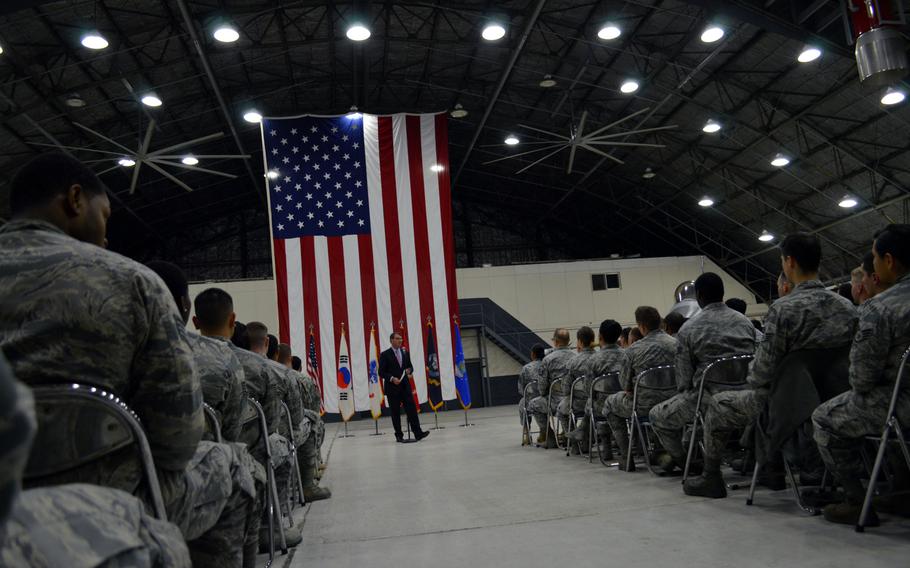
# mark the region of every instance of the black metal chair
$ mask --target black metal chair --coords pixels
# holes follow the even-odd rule
[[[220,422],[214,409],[206,403],[203,403],[203,409],[206,421],[206,426],[208,431],[212,437],[213,441],[218,443],[222,443],[222,438]]]
[[[528,445],[529,446],[533,445],[531,441],[534,434],[539,434],[539,432],[532,432],[532,426],[533,418],[529,409],[530,400],[537,397],[531,394],[537,392],[537,386],[535,382],[531,382],[524,386],[523,394],[523,398],[521,411],[523,419],[522,446]]]
[[[597,410],[595,401],[602,403],[608,396],[622,391],[619,372],[613,372],[595,378],[590,385],[589,400],[589,445],[588,449],[589,459],[589,463],[593,462],[593,454],[594,448],[596,445],[599,459],[603,465],[608,466],[613,465],[606,462],[604,458],[604,453],[600,451],[600,441],[597,437],[598,425],[606,422],[606,418]]]
[[[290,454],[292,474],[296,479],[297,497],[296,502],[301,505],[305,505],[304,492],[297,454],[297,445],[294,433],[294,427],[292,417],[289,409],[285,402],[281,402],[283,411],[289,427],[291,447]],[[289,492],[289,497],[287,505],[288,509],[288,517],[290,520],[290,527],[294,526],[290,496],[292,492]]]
[[[871,473],[867,490],[859,520],[855,528],[856,532],[863,532],[871,506],[878,478],[882,468],[886,447],[889,441],[896,442],[899,446],[908,468],[910,468],[910,451],[899,420],[896,414],[896,406],[900,394],[908,359],[910,355],[910,348],[903,354],[882,432],[881,436],[867,436],[866,440],[877,443],[878,449]]]
[[[68,471],[90,464],[131,446],[136,447],[153,513],[159,519],[168,520],[151,450],[138,416],[118,396],[99,387],[76,383],[32,387],[38,428],[24,476],[24,480],[30,485],[42,485],[42,478],[55,477]]]
[[[698,380],[698,391],[695,415],[692,422],[687,424],[684,428],[683,436],[685,440],[686,432],[690,435],[686,462],[683,474],[682,483],[686,482],[695,451],[698,431],[704,428],[704,418],[702,410],[702,402],[707,388],[709,396],[718,392],[734,390],[742,390],[748,386],[747,380],[749,363],[753,358],[753,354],[738,354],[720,358],[708,364]]]
[[[562,378],[557,378],[550,384],[547,399],[547,412],[546,423],[550,431],[547,435],[549,436],[551,431],[554,437],[554,441],[558,449],[564,449],[559,442],[559,434],[561,430],[561,423],[554,411],[554,398],[564,398],[566,393],[563,384]]]
[[[573,380],[569,392],[567,405],[568,419],[568,429],[565,431],[567,436],[573,432],[578,426],[578,421],[582,419],[586,416],[586,409],[579,412],[574,411],[574,405],[576,397],[581,394],[588,395],[587,389],[585,387],[585,376],[583,375]],[[571,456],[571,446],[567,441],[566,455]]]
[[[650,425],[648,414],[639,417],[638,405],[640,400],[650,393],[657,399],[666,400],[678,391],[675,376],[675,367],[671,365],[663,365],[643,370],[634,379],[633,401],[631,418],[627,421],[629,432],[629,441],[626,459],[626,471],[630,471],[633,464],[633,451],[636,434],[641,444],[646,466],[654,475],[660,475],[652,468],[649,451],[650,439],[645,432]]]
[[[266,499],[269,537],[269,562],[273,561],[275,552],[274,529],[276,521],[279,530],[280,544],[282,554],[288,553],[283,525],[280,510],[280,501],[278,497],[275,475],[275,466],[268,437],[268,427],[264,411],[258,401],[252,398],[248,398],[249,406],[258,414],[261,431],[261,437],[266,457],[267,492]]]

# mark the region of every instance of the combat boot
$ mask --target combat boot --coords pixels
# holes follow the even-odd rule
[[[296,547],[302,540],[302,535],[298,527],[284,528],[285,542],[288,548]],[[259,538],[259,553],[265,553],[269,552],[268,527],[260,527]],[[276,550],[280,550],[281,545],[280,534],[277,526],[273,529],[274,539],[274,545]]]
[[[304,499],[307,503],[330,498],[332,494],[328,488],[319,487],[316,483],[315,475],[317,467],[308,466],[301,468],[301,479],[304,489]]]
[[[721,473],[719,460],[714,460],[707,458],[705,460],[704,472],[701,476],[690,478],[684,483],[684,494],[692,496],[699,496],[713,498],[723,498],[727,497],[727,490]]]
[[[537,443],[538,445],[542,445],[546,444],[547,440],[546,430],[542,429],[539,433],[538,437],[537,438]]]
[[[847,474],[848,475],[837,475],[838,479],[842,481],[845,497],[845,502],[837,504],[831,504],[824,507],[823,514],[826,520],[834,523],[856,525],[859,521],[865,496],[865,492],[859,480]],[[864,526],[875,527],[879,526],[880,521],[871,503]]]

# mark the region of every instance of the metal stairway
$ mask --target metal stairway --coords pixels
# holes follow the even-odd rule
[[[538,343],[548,346],[547,342],[489,298],[458,299],[460,323],[463,329],[479,329],[485,337],[520,363],[525,364],[530,361],[529,356],[532,347]]]

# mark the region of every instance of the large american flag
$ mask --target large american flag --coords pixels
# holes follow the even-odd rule
[[[376,325],[381,349],[387,349],[389,334],[404,325],[410,333],[410,349],[420,401],[427,401],[423,326],[430,317],[437,327],[443,398],[455,399],[452,325],[457,308],[446,114],[419,115],[307,116],[262,120],[264,162],[269,173],[268,190],[281,342],[288,342],[295,353],[306,353],[311,324],[321,362],[319,380],[326,412],[338,413],[337,366],[342,323],[348,334],[355,406],[357,411],[369,409],[368,362],[371,323]]]

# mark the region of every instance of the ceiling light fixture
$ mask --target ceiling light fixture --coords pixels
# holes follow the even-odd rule
[[[858,201],[854,198],[849,195],[845,195],[838,204],[840,208],[852,208],[858,206]]]
[[[135,166],[136,162],[131,158],[127,157],[124,157],[119,159],[117,163],[121,166],[126,167],[131,167]]]
[[[359,42],[367,40],[371,35],[371,31],[363,24],[359,22],[355,22],[347,29],[346,34],[348,39]]]
[[[770,233],[766,230],[764,230],[758,238],[761,242],[769,242],[773,240],[775,238],[773,234]]]
[[[498,23],[491,22],[484,27],[481,34],[483,39],[489,41],[496,41],[502,39],[506,34],[506,30],[504,26]]]
[[[231,43],[235,42],[240,38],[240,34],[233,26],[227,25],[222,25],[213,30],[213,35],[214,39],[222,43]]]
[[[629,94],[633,93],[638,90],[640,85],[637,81],[631,80],[627,80],[621,85],[620,89],[622,93]]]
[[[273,180],[278,178],[280,173],[276,170],[269,170],[266,175],[268,178]]]
[[[455,104],[454,108],[450,114],[453,118],[463,118],[468,116],[468,111],[464,109],[462,105],[460,104]]]
[[[806,46],[797,58],[800,63],[808,63],[813,61],[819,58],[822,54],[821,50],[815,47]]]
[[[782,167],[786,166],[790,163],[790,159],[784,155],[778,152],[770,162],[772,166],[777,167]]]
[[[348,119],[355,120],[361,119],[364,116],[358,111],[358,107],[356,105],[352,105],[349,110],[349,112],[346,116]]]
[[[260,123],[263,117],[258,111],[254,109],[250,109],[244,113],[243,117],[247,122],[252,123]]]
[[[557,85],[557,81],[553,79],[551,75],[547,74],[539,83],[539,86],[543,88],[551,88]]]
[[[653,168],[647,167],[642,175],[642,178],[646,179],[650,179],[654,178],[657,174],[651,169]]]
[[[889,106],[898,104],[904,101],[907,95],[901,90],[889,87],[881,99],[881,104]]]
[[[0,47],[0,54],[4,53],[3,52],[3,49],[1,45]]]
[[[190,166],[194,166],[198,164],[199,160],[195,157],[191,155],[186,155],[188,156],[183,157],[181,161],[184,164]]]
[[[64,103],[68,106],[74,108],[81,108],[86,106],[86,102],[81,97],[78,93],[71,93],[64,98]]]
[[[698,200],[698,205],[702,207],[711,207],[714,203],[714,202],[710,197],[706,196],[704,196],[699,202]]]
[[[718,26],[710,26],[702,32],[700,37],[701,41],[705,43],[714,43],[718,41],[724,37],[725,33],[724,29]]]
[[[435,164],[430,167],[430,171],[437,172],[441,172],[445,169],[442,165],[438,164]]]
[[[703,127],[703,132],[710,134],[716,133],[722,129],[722,125],[714,120],[710,118]]]
[[[598,38],[604,40],[612,40],[621,36],[621,30],[617,25],[607,23],[597,33]]]
[[[81,40],[81,44],[85,47],[90,49],[97,50],[103,49],[109,46],[108,42],[99,32],[91,32],[84,35]]]
[[[145,105],[151,107],[159,107],[163,104],[162,100],[153,93],[150,93],[145,95],[141,98],[141,102]]]
[[[518,145],[520,141],[517,137],[513,135],[509,135],[504,141],[505,144],[511,146]]]

